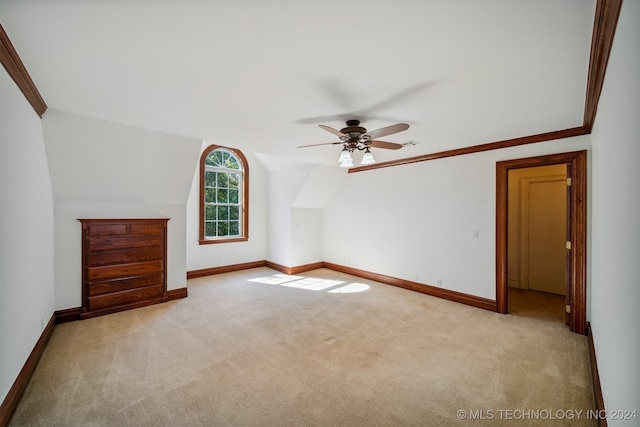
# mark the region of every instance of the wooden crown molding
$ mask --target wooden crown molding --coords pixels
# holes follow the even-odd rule
[[[505,148],[513,147],[528,144],[560,139],[588,134],[589,132],[585,127],[582,126],[573,128],[533,135],[489,143],[449,150],[428,154],[402,159],[377,163],[371,165],[356,167],[349,169],[348,173],[360,172],[362,171],[394,166],[439,159]]]
[[[1,24],[0,25],[0,61],[11,77],[15,82],[40,118],[46,112],[47,106],[40,94],[35,84],[31,78],[26,68],[22,62],[18,54]]]
[[[623,0],[598,0],[596,4],[596,8],[592,38],[588,76],[585,101],[584,126],[590,133],[592,129],[595,121],[597,108],[603,85],[607,66],[611,50]]]

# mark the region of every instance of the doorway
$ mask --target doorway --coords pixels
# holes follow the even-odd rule
[[[586,334],[586,151],[573,152],[497,162],[496,257],[496,311],[506,314],[509,310],[508,299],[509,283],[514,287],[514,281],[520,282],[517,287],[530,289],[531,287],[550,294],[565,294],[565,322],[574,333]],[[547,193],[552,192],[553,203],[557,203],[559,198],[565,198],[564,226],[549,235],[537,233],[537,239],[558,239],[558,233],[564,233],[566,245],[561,247],[561,252],[555,254],[552,268],[539,268],[541,263],[550,262],[544,257],[548,254],[546,249],[540,249],[540,242],[530,242],[520,243],[520,252],[518,261],[509,258],[509,245],[518,244],[513,232],[509,234],[509,195],[514,193],[514,189],[509,187],[509,173],[522,173],[525,169],[559,165],[561,169],[556,169],[550,176],[519,180],[521,185],[525,185],[529,200],[524,200],[524,207],[527,211],[526,227],[541,230],[560,226],[548,224],[549,202]],[[515,265],[516,261],[520,266],[517,280],[509,273],[509,266]],[[539,203],[531,211],[529,204],[531,196],[535,199],[547,198],[545,202]],[[556,171],[566,169],[564,177]],[[545,275],[551,274],[555,277],[546,276],[539,277],[541,272]]]
[[[536,318],[564,325],[567,320],[565,315],[566,281],[566,255],[565,242],[567,238],[567,164],[559,164],[527,168],[509,169],[508,174],[507,270],[508,284],[507,312],[517,315]]]

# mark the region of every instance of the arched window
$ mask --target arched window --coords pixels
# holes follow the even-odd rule
[[[200,160],[200,232],[199,240],[200,244],[218,243],[248,240],[248,164],[243,154],[239,150],[213,145],[205,149]]]

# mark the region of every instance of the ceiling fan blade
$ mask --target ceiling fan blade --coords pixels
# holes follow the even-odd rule
[[[395,122],[403,120],[399,118],[385,115],[381,115],[359,111],[351,111],[353,112],[323,116],[309,117],[296,120],[292,123],[305,125],[310,124],[315,124],[325,122],[345,122],[348,120],[356,119],[363,123],[372,120],[376,120],[388,122]],[[414,121],[412,123],[416,124],[418,122]]]
[[[370,131],[361,136],[367,136],[372,139],[386,136],[407,130],[409,127],[409,125],[404,123],[397,124]]]
[[[338,136],[342,138],[348,138],[348,136],[341,132],[335,129],[325,125],[317,125],[320,127],[325,130]]]
[[[354,117],[358,117],[351,113],[345,113],[343,114],[338,114],[322,116],[310,117],[299,119],[294,122],[297,124],[315,124],[321,122],[329,122],[333,121],[346,122],[346,120],[352,119]]]
[[[417,83],[374,104],[363,108],[357,108],[357,94],[349,90],[350,86],[334,78],[320,82],[321,89],[344,111],[348,113],[323,116],[303,118],[295,121],[295,123],[302,124],[312,124],[333,121],[337,121],[344,122],[351,119],[359,119],[362,123],[374,119],[392,122],[398,120],[379,113],[392,107],[409,101],[436,83],[432,81]]]
[[[349,87],[345,86],[345,82],[334,77],[332,78],[325,79],[319,83],[321,88],[341,109],[348,110],[352,110],[355,106],[354,101],[356,98],[353,93],[349,91]]]
[[[363,110],[363,113],[370,113],[383,110],[400,104],[403,102],[408,101],[412,98],[418,95],[418,94],[434,84],[434,82],[421,82],[405,89]]]
[[[370,142],[370,146],[376,148],[390,149],[394,150],[399,149],[403,147],[403,144],[394,143],[376,140],[371,140]]]
[[[331,143],[323,143],[307,145],[299,146],[296,148],[301,148],[317,146],[327,145],[331,145],[344,144],[341,142],[333,142]]]

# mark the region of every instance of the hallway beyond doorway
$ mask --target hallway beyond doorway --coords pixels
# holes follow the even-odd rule
[[[565,320],[564,305],[564,296],[540,291],[514,288],[509,288],[508,311],[512,315],[560,324],[564,326]]]

